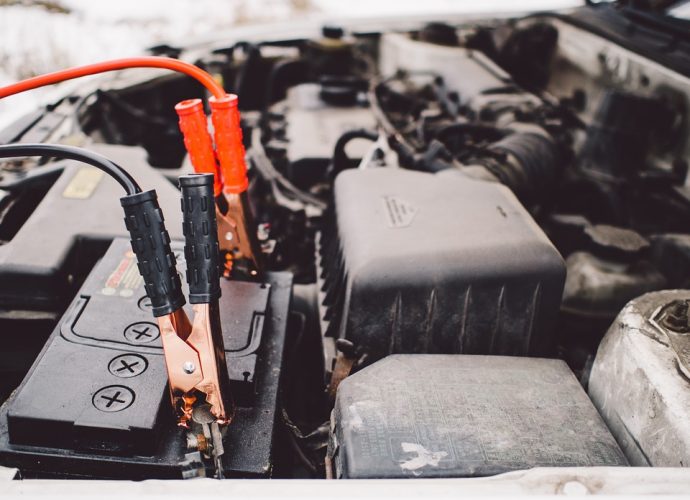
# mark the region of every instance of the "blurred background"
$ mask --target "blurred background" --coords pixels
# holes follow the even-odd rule
[[[523,11],[560,8],[582,4],[582,0],[451,0],[171,0],[0,0],[0,85],[54,70],[116,57],[139,55],[148,47],[167,42],[182,44],[200,38],[208,39],[215,33],[226,32],[237,25],[313,20],[334,23],[343,18],[353,18],[458,12],[474,13]],[[0,126],[7,124],[34,106],[49,89],[40,89],[0,101]]]

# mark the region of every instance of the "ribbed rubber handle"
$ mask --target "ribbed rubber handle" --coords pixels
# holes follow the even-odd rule
[[[125,215],[125,223],[131,238],[132,248],[137,257],[139,271],[144,279],[146,293],[151,301],[154,316],[158,317],[175,311],[186,303],[181,288],[181,281],[176,269],[176,261],[170,246],[170,239],[164,224],[164,217],[157,200],[156,192],[152,190],[127,196],[120,199]]]
[[[213,183],[214,179],[213,174],[192,174],[179,177],[180,187],[182,194],[183,228],[185,239],[185,256],[187,264],[187,281],[189,285],[189,303],[208,303],[221,297],[219,264],[220,263]]]

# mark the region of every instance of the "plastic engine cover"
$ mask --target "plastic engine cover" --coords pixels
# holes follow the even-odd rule
[[[320,96],[321,85],[315,84],[301,84],[290,89],[285,100],[278,103],[271,109],[272,127],[274,134],[283,138],[284,156],[287,161],[288,177],[299,180],[307,172],[321,172],[327,168],[332,158],[335,145],[342,134],[353,129],[365,129],[376,130],[376,119],[366,103],[359,101],[350,105],[332,105],[322,100]],[[361,158],[370,146],[368,142],[353,141],[347,148],[354,158]],[[280,144],[274,140],[269,147],[276,151]]]
[[[325,232],[321,240],[322,300],[326,336],[349,339],[359,352],[375,360],[392,353],[451,353],[525,355],[546,355],[552,348],[550,333],[560,304],[565,274],[563,259],[512,193],[502,185],[469,179],[454,171],[432,174],[389,168],[347,170],[337,177],[335,187],[335,215],[337,231]]]
[[[337,478],[475,477],[534,467],[607,466],[628,465],[625,457],[575,377],[564,362],[559,360],[510,357],[454,355],[393,355],[380,361],[347,378],[340,384],[332,417],[329,451]]]

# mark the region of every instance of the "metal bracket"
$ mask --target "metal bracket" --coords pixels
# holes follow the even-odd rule
[[[674,353],[681,371],[686,377],[690,379],[690,325],[687,320],[687,312],[690,305],[690,300],[677,300],[657,308],[649,319],[649,323],[669,340],[669,345]],[[681,312],[684,320],[679,322],[678,312]]]

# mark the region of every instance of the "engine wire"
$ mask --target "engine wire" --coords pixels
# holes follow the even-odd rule
[[[27,143],[18,144],[0,145],[0,158],[34,157],[35,156],[74,160],[91,165],[103,171],[112,177],[124,188],[128,195],[135,194],[141,192],[141,188],[131,175],[123,168],[112,161],[105,157],[82,148],[57,144]]]

